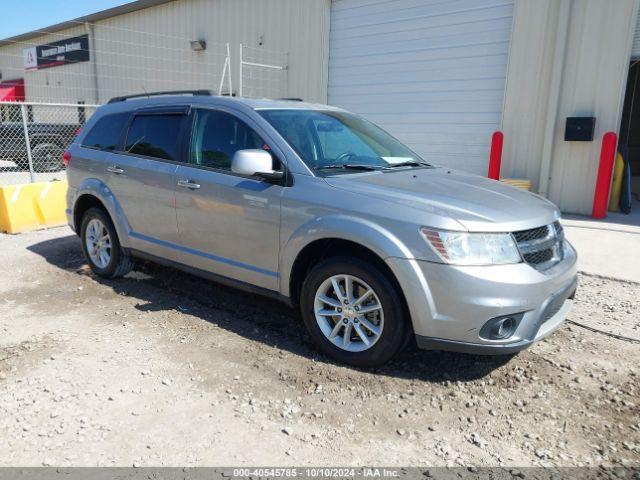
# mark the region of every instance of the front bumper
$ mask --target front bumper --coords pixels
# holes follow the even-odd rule
[[[564,260],[543,274],[527,264],[474,267],[462,267],[415,260],[391,258],[387,262],[396,275],[408,304],[417,341],[419,348],[456,351],[478,354],[509,354],[525,349],[535,342],[549,335],[561,325],[568,315],[577,286],[577,258],[573,248],[568,248]],[[481,327],[493,317],[522,314],[522,318],[513,334],[505,340],[489,340],[480,336]]]

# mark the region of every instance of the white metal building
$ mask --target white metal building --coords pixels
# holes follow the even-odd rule
[[[102,103],[115,94],[181,88],[215,88],[220,83],[228,43],[230,47],[231,85],[225,80],[225,93],[239,94],[240,80],[245,83],[244,95],[271,94],[333,104],[360,113],[389,130],[429,161],[486,175],[491,134],[498,129],[504,131],[505,145],[502,176],[531,179],[534,190],[547,196],[567,212],[589,214],[591,209],[602,136],[607,130],[622,134],[631,152],[637,136],[637,153],[630,154],[632,166],[640,175],[640,106],[629,100],[636,89],[627,90],[627,79],[639,77],[631,62],[640,56],[640,31],[638,24],[638,0],[143,0],[0,42],[0,72],[3,81],[24,80],[26,98]],[[60,39],[88,35],[90,60],[25,72],[24,49],[51,42],[52,35]],[[564,141],[567,117],[595,117],[595,131],[592,141]],[[251,62],[286,67],[276,77],[240,72],[240,43]],[[207,42],[204,51],[192,48],[194,39]],[[625,131],[620,131],[625,110]]]

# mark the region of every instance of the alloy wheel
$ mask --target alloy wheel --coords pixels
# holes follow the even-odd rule
[[[359,352],[370,349],[379,339],[382,333],[384,325],[384,313],[382,305],[378,296],[372,288],[362,280],[354,276],[346,274],[332,276],[324,281],[319,287],[315,295],[314,302],[315,319],[325,337],[337,347],[349,352]]]
[[[91,260],[97,267],[102,269],[106,268],[111,260],[111,239],[108,230],[101,220],[94,218],[88,222],[86,229],[86,246],[88,254]]]

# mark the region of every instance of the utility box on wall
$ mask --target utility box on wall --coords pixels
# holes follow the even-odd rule
[[[580,141],[589,142],[593,141],[595,128],[596,118],[594,117],[567,117],[566,119],[565,136],[564,141]]]

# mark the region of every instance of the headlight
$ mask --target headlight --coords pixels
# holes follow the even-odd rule
[[[428,243],[445,263],[460,265],[487,265],[520,263],[522,261],[518,249],[512,236],[507,233],[471,233],[447,231],[440,231],[424,227],[420,231]]]

